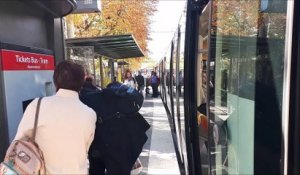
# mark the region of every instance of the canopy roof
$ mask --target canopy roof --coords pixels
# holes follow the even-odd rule
[[[119,66],[124,65],[129,65],[129,63],[125,61],[118,61],[117,63]]]
[[[82,38],[66,39],[66,43],[68,47],[77,46],[75,47],[82,46],[94,46],[94,50],[95,54],[100,54],[98,55],[104,56],[115,59],[131,58],[138,57],[143,57],[144,55],[134,38],[131,34],[127,34],[129,35],[120,35],[104,36],[100,37]]]

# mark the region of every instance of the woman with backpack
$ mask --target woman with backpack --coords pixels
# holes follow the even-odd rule
[[[96,120],[96,113],[90,108],[81,102],[79,98],[79,92],[84,82],[84,68],[79,64],[69,61],[63,61],[56,66],[53,77],[57,91],[54,96],[45,97],[40,101],[40,105],[37,124],[35,141],[43,154],[46,169],[45,174],[53,175],[64,174],[88,174],[88,151],[94,137]],[[27,107],[18,128],[16,135],[15,140],[21,140],[28,137],[31,137],[33,131],[36,111],[38,104],[37,105],[38,100],[37,99],[30,103]],[[20,152],[17,157],[23,156],[22,160],[28,160],[25,158],[31,158]]]

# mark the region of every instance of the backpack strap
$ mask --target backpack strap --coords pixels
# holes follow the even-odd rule
[[[36,134],[37,130],[37,126],[38,122],[39,114],[41,101],[43,97],[41,97],[38,99],[37,106],[35,116],[34,126],[33,130],[32,141],[35,141]]]

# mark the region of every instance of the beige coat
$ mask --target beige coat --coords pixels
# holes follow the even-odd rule
[[[55,96],[42,98],[36,139],[36,141],[43,152],[45,160],[47,174],[51,174],[55,175],[60,174],[88,174],[88,164],[87,153],[93,139],[95,129],[96,115],[93,110],[82,103],[79,99],[78,93],[70,90],[60,89]],[[29,104],[20,123],[15,139],[19,139],[32,133],[36,108],[37,104],[37,100],[35,100]]]

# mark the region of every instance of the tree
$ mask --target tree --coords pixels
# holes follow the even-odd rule
[[[147,43],[149,31],[150,17],[156,9],[156,7],[158,0],[102,0],[102,13],[80,14],[74,14],[67,16],[66,20],[68,24],[74,25],[76,37],[91,37],[111,35],[133,34],[142,51],[147,55]],[[128,59],[131,69],[138,69],[141,63],[144,59],[138,58]]]

